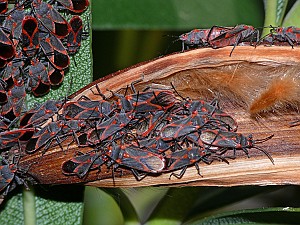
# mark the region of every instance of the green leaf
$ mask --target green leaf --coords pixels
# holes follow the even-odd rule
[[[184,219],[187,215],[192,207],[198,199],[198,197],[204,194],[206,189],[202,188],[185,187],[183,188],[170,188],[155,209],[146,224],[147,225],[156,225],[161,224],[174,225],[181,224]]]
[[[283,27],[294,26],[300,27],[300,1],[298,0],[294,3],[294,4],[292,8],[290,10],[285,17],[282,25]]]
[[[269,187],[251,186],[247,186],[243,187],[219,188],[213,187],[209,187],[205,188],[207,194],[199,196],[197,201],[195,205],[191,209],[187,217],[188,218],[193,217],[196,215],[200,216],[201,215],[204,217],[210,214],[215,213],[214,211],[219,209],[227,205],[232,204],[257,195],[264,193],[268,193],[274,190],[278,190],[278,188],[273,186]]]
[[[283,17],[285,13],[288,1],[289,0],[264,0],[265,10],[265,16],[264,27],[262,35],[263,36],[268,35],[266,34],[270,33],[270,28],[266,28],[269,27],[270,27],[270,25],[275,27],[277,26],[281,26]]]
[[[118,200],[118,195],[107,194],[104,190],[98,188],[92,187],[86,187],[85,196],[83,223],[85,225],[96,225],[119,224],[124,224],[124,221],[122,213],[118,204],[119,204],[120,200],[115,201],[114,197]]]
[[[240,224],[257,224],[255,225],[264,224],[299,224],[300,218],[300,209],[298,208],[284,207],[286,208],[279,207],[275,208],[270,208],[252,209],[233,211],[223,213],[211,216],[203,219],[199,219],[195,218],[183,224],[186,225],[207,225],[218,224],[222,225]]]
[[[261,1],[257,0],[248,1],[232,0],[225,0],[221,1],[217,0],[210,0],[209,3],[205,0],[166,0],[162,1],[158,0],[112,0],[108,1],[104,0],[93,1],[93,29],[165,29],[171,29],[175,30],[197,28],[207,28],[214,25],[229,26],[234,26],[238,23],[250,24],[256,26],[261,26],[263,22],[263,7]]]
[[[1,205],[0,218],[0,224],[10,225],[14,225],[18,224],[19,225],[23,225],[24,223],[23,203],[22,198],[22,194],[20,193],[13,196],[13,197],[9,199]]]
[[[138,188],[123,188],[121,189],[124,194],[128,197],[134,208],[140,219],[140,223],[138,224],[144,224],[162,198],[163,198],[168,191],[169,188],[163,187],[140,187]],[[120,204],[121,208],[127,208],[127,206],[121,206],[123,205],[121,201],[120,200]],[[124,217],[125,222],[128,220]]]

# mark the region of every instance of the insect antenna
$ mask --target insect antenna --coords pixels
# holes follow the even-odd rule
[[[255,144],[260,143],[266,142],[267,141],[271,139],[274,135],[273,133],[272,135],[271,135],[267,137],[262,139],[258,139],[254,141]]]
[[[261,148],[256,146],[253,146],[253,148],[260,150],[262,152],[269,158],[273,165],[275,165],[274,160],[272,157],[268,152]]]

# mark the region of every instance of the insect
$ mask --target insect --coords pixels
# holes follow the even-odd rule
[[[182,51],[186,50],[185,49],[185,45],[186,45],[188,49],[191,46],[204,47],[208,47],[210,46],[209,41],[215,38],[225,32],[232,28],[230,28],[214,26],[212,28],[208,29],[195,29],[187,33],[185,33],[179,36],[179,37],[176,41],[180,40],[182,43]]]
[[[183,106],[188,110],[190,114],[197,112],[201,119],[204,123],[211,123],[211,124],[215,123],[220,128],[224,128],[230,131],[236,131],[238,126],[237,122],[228,114],[219,109],[218,105],[216,104],[213,105],[212,103],[210,104],[202,100],[196,100],[190,101],[192,100],[188,100],[183,102]]]
[[[6,89],[9,90],[14,86],[16,81],[21,79],[23,80],[21,72],[21,69],[24,65],[24,61],[22,60],[23,58],[22,51],[17,51],[14,59],[8,62],[7,65],[2,72],[2,80],[5,81],[6,85]]]
[[[56,37],[50,33],[46,34],[47,35],[44,34],[39,36],[39,40],[41,48],[45,55],[53,66],[54,67],[59,70],[61,70],[65,69],[69,66],[70,62],[70,60],[67,52],[61,41]]]
[[[70,27],[67,21],[61,16],[59,12],[58,12],[49,4],[40,0],[33,0],[31,4],[32,4],[32,8],[34,12],[36,17],[43,25],[45,27],[54,35],[58,38],[62,38],[66,37],[69,33],[70,29]]]
[[[92,120],[93,119],[99,119],[108,118],[113,111],[113,106],[110,102],[102,100],[96,101],[86,100],[84,101],[68,102],[64,104],[63,109],[63,113],[62,113],[65,118],[65,119],[70,120],[74,119],[75,120],[81,119],[83,120],[88,119]]]
[[[12,182],[16,182],[19,184],[23,184],[23,181],[16,176],[17,168],[15,164],[10,164],[4,160],[2,158],[0,165],[0,192],[3,192],[2,196],[3,195],[7,195],[7,193],[13,189]]]
[[[88,131],[88,133],[87,138],[89,142],[95,145],[111,137],[115,134],[120,131],[126,126],[128,125],[132,118],[132,114],[130,113],[118,113],[104,121],[97,124],[95,128]]]
[[[48,74],[46,68],[37,58],[33,58],[32,60],[31,58],[31,64],[28,69],[28,90],[29,90],[36,96],[41,96],[47,94],[50,90],[50,83],[48,79]]]
[[[18,142],[27,142],[33,135],[35,131],[35,129],[33,128],[27,128],[25,129],[18,129],[7,131],[0,132],[0,149],[8,148],[13,147],[13,146],[18,144]]]
[[[59,70],[55,68],[50,64],[52,63],[48,63],[48,79],[51,85],[54,86],[60,85],[63,82],[64,78],[64,72],[63,70]]]
[[[4,29],[0,28],[0,47],[1,51],[0,52],[0,58],[3,60],[7,60],[12,58],[15,54],[15,48],[12,41],[3,30]]]
[[[8,99],[7,103],[2,106],[1,111],[1,115],[8,119],[8,120],[12,121],[16,118],[20,116],[24,103],[24,102],[26,95],[24,83],[22,78],[21,77],[17,77],[13,80],[14,84],[11,89],[7,91],[7,95]]]
[[[22,28],[22,22],[25,16],[25,12],[23,8],[22,7],[18,7],[16,6],[7,16],[3,22],[3,26],[5,31],[9,33],[11,38],[13,41],[14,46],[17,46],[21,38]]]
[[[67,38],[67,49],[70,55],[71,54],[75,54],[78,50],[81,45],[82,35],[83,31],[82,22],[81,18],[78,16],[73,16],[69,22],[70,26],[71,27],[70,32]]]
[[[23,127],[36,126],[42,123],[53,116],[62,106],[63,105],[63,101],[59,100],[47,100],[46,102],[28,111],[20,117],[20,125],[21,129]]]
[[[62,164],[62,170],[65,175],[76,175],[80,178],[81,178],[85,177],[90,170],[96,169],[98,168],[105,163],[108,159],[103,153],[100,153],[96,151],[92,151],[87,153],[78,155],[66,161]]]
[[[132,145],[127,146],[122,144],[117,146],[113,141],[112,144],[108,149],[109,153],[109,158],[111,158],[112,162],[117,164],[119,166],[123,166],[129,168],[135,176],[138,181],[144,178],[137,171],[149,173],[161,173],[165,166],[165,160],[162,155],[151,152]]]
[[[300,44],[300,28],[294,27],[295,26],[291,26],[287,27],[284,27],[272,28],[270,34],[263,38],[261,42],[265,42],[271,45],[275,44],[278,45],[283,45],[286,43],[293,47],[294,45],[298,45],[299,42]]]
[[[25,53],[28,57],[33,57],[37,52],[39,48],[39,44],[38,35],[39,37],[38,23],[37,19],[31,16],[25,16],[22,22],[22,32],[21,36],[22,44],[22,48]]]
[[[87,0],[55,0],[58,2],[64,6],[64,7],[72,12],[77,13],[81,13],[86,10],[89,5],[89,1]]]
[[[202,127],[198,125],[193,125],[192,120],[191,122],[191,117],[187,117],[182,119],[174,121],[174,122],[165,126],[161,129],[160,136],[164,141],[168,141],[175,140],[190,133],[196,132]]]
[[[143,148],[144,147],[150,151],[156,153],[160,154],[166,151],[172,147],[173,143],[169,142],[166,142],[162,140],[159,136],[155,137],[149,138],[139,140],[138,142],[139,144],[138,146]]]
[[[142,139],[147,137],[154,133],[155,132],[161,129],[161,128],[164,124],[164,118],[168,116],[167,115],[164,111],[159,111],[161,110],[154,112],[148,112],[142,115],[141,114],[141,119],[139,119],[136,123],[136,127],[135,125],[136,132],[138,139]],[[140,116],[136,114],[135,117]]]
[[[136,94],[130,95],[128,95],[124,97],[118,95],[119,98],[116,105],[120,107],[120,110],[124,110],[125,112],[129,112],[133,110],[137,113],[146,112],[148,112],[160,110],[166,110],[170,108],[176,103],[178,102],[173,92],[171,91],[166,90],[163,90],[159,91],[154,91],[140,92]]]
[[[66,137],[67,136],[74,135],[75,140],[77,138],[76,137],[75,133],[85,128],[86,124],[82,121],[54,121],[56,122],[51,122],[44,127],[39,130],[40,131],[35,132],[31,138],[27,143],[25,149],[27,153],[33,153],[40,149],[43,147],[45,152],[50,146],[55,139],[56,143],[63,149],[61,145],[62,139]]]
[[[166,159],[168,163],[166,169],[164,170],[168,172],[180,169],[182,170],[177,174],[178,173],[171,173],[170,177],[170,179],[172,175],[179,179],[184,175],[188,166],[193,165],[195,166],[198,173],[201,177],[200,170],[198,163],[206,154],[205,150],[198,147],[195,147],[191,146],[186,148],[172,152],[171,153],[166,155]]]
[[[256,43],[259,39],[259,32],[256,28],[247,25],[241,24],[242,25],[238,25],[219,35],[215,38],[209,41],[209,45],[213,48],[221,48],[227,46],[233,45],[234,46],[231,51],[229,56],[231,56],[234,49],[237,45],[243,42],[247,41],[251,43]]]
[[[227,131],[219,130],[206,129],[201,131],[200,138],[202,142],[210,146],[213,146],[221,148],[221,150],[233,149],[234,151],[233,157],[235,158],[236,152],[236,150],[242,149],[245,152],[248,157],[249,153],[247,149],[254,148],[259,150],[263,152],[270,160],[274,165],[274,161],[270,154],[263,149],[259,148],[260,147],[255,146],[255,144],[264,142],[272,138],[275,135],[272,135],[264,139],[258,140],[253,140],[252,134],[247,137],[243,135],[240,133],[231,132]]]

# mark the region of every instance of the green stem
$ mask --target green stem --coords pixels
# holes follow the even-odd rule
[[[33,187],[31,187],[30,190],[28,190],[24,189],[23,194],[23,199],[24,217],[24,225],[35,225],[36,223],[36,219],[35,194]]]

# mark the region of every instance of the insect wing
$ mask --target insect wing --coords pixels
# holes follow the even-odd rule
[[[81,45],[82,35],[83,29],[82,25],[82,21],[80,17],[78,16],[73,16],[70,21],[69,23],[71,28],[70,32],[67,38],[67,48],[69,53],[71,54],[75,54],[78,50]]]
[[[122,152],[122,156],[120,160],[121,161],[117,161],[120,165],[128,167],[137,170],[150,173],[158,173],[162,171],[164,169],[165,165],[165,161],[163,157],[161,155],[153,153],[149,151],[143,150],[137,147],[131,146],[125,148]]]
[[[63,70],[59,70],[55,68],[50,64],[52,63],[48,63],[48,79],[51,85],[54,86],[60,85],[63,82],[64,78],[64,72]]]
[[[3,165],[3,163],[0,167],[0,191],[2,191],[13,181],[15,174],[13,171],[12,172],[9,165]]]
[[[39,39],[41,47],[45,55],[49,60],[50,62],[56,69],[61,70],[65,69],[69,66],[70,62],[70,60],[68,54],[61,41],[50,33],[48,37],[40,37]]]
[[[10,39],[7,35],[7,34],[4,33],[3,29],[0,29],[0,50],[1,48],[0,55],[0,59],[5,60],[7,60],[11,58],[15,55],[15,48],[12,41]]]
[[[77,156],[69,160],[65,161],[62,165],[62,170],[64,174],[68,175],[72,175],[76,174],[79,178],[83,178],[88,172],[88,171],[99,167],[103,164],[105,163],[105,162],[99,153],[94,152],[90,152],[90,153],[83,154],[79,156]]]
[[[38,23],[37,19],[31,16],[25,16],[22,23],[22,32],[21,36],[22,42],[22,46],[23,50],[28,57],[32,57],[35,55],[39,48],[39,44],[38,35],[39,37]]]
[[[38,20],[53,34],[58,38],[62,38],[66,37],[69,33],[70,29],[68,22],[61,16],[59,12],[58,12],[49,4],[40,0],[34,0],[32,3],[32,7]]]
[[[87,0],[56,0],[66,8],[72,12],[77,13],[81,13],[86,10],[89,5],[89,1]]]

